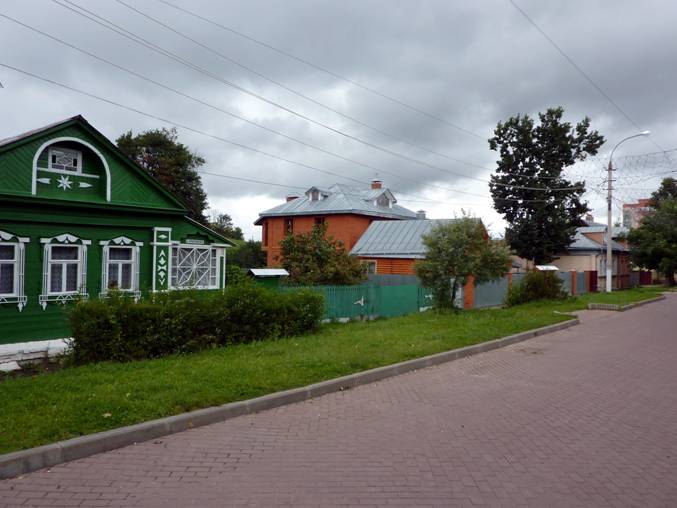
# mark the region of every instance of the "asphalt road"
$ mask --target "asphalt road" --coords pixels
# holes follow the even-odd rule
[[[677,507],[677,293],[662,301],[622,313],[583,311],[581,325],[501,349],[292,405],[192,430],[0,482],[0,506],[264,506],[308,507],[351,506],[500,506],[567,507],[598,506]]]

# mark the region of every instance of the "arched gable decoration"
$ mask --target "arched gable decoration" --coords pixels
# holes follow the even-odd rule
[[[110,169],[105,158],[97,148],[88,142],[76,137],[59,137],[57,138],[52,138],[41,145],[36,152],[33,159],[32,178],[32,184],[31,191],[32,195],[37,195],[38,171],[38,160],[41,153],[50,146],[62,142],[74,142],[82,145],[88,148],[101,159],[106,175],[105,189],[107,202],[111,202],[111,178]]]

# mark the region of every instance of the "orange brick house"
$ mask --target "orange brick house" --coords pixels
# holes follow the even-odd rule
[[[397,200],[390,190],[383,187],[381,181],[375,179],[368,190],[337,184],[328,188],[312,187],[305,192],[303,196],[289,196],[286,202],[278,206],[260,213],[255,225],[262,225],[262,247],[267,255],[267,266],[276,267],[281,265],[281,251],[280,242],[289,234],[300,234],[310,232],[316,224],[327,224],[327,235],[342,242],[348,251],[353,248],[373,221],[378,220],[392,221],[413,220],[424,217],[424,212],[414,212],[397,204]]]

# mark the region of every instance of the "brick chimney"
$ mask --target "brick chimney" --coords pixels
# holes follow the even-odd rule
[[[424,210],[420,210],[416,212],[416,215],[417,219],[426,219],[426,211]]]
[[[371,189],[381,189],[382,187],[382,181],[378,179],[375,179],[371,181]]]
[[[297,195],[287,195],[286,198],[286,202],[288,202],[292,201],[296,199],[298,199],[299,196]]]

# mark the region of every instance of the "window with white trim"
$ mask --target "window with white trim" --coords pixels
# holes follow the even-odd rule
[[[82,173],[82,152],[74,150],[58,147],[50,147],[48,153],[48,168],[53,170],[70,171],[78,173]]]
[[[79,284],[81,279],[82,267],[81,259],[82,255],[80,246],[56,245],[51,245],[48,250],[49,255],[48,266],[48,294],[53,295],[76,293],[79,291]]]
[[[0,243],[0,296],[16,296],[16,279],[18,259],[17,252],[17,246],[13,244],[8,244]]]
[[[62,303],[77,298],[87,298],[86,280],[87,272],[87,246],[92,242],[88,240],[83,240],[69,234],[63,234],[52,238],[40,239],[44,245],[43,260],[43,286],[42,293],[39,297],[39,301],[44,310],[48,302],[53,301]]]
[[[0,304],[9,303],[17,303],[20,312],[25,305],[27,300],[24,294],[24,248],[29,239],[18,237],[10,233],[0,231]]]
[[[102,249],[102,272],[101,291],[100,296],[105,296],[109,291],[114,290],[127,293],[133,293],[136,299],[140,298],[139,283],[139,270],[140,248],[143,244],[126,237],[122,236],[109,240],[100,242]]]
[[[134,266],[133,251],[132,247],[109,247],[107,289],[118,289],[122,291],[127,291],[132,290],[132,275]]]
[[[367,274],[376,274],[377,272],[377,262],[374,260],[367,260],[366,263],[366,268]]]
[[[174,289],[186,289],[190,288],[199,289],[214,289],[218,288],[218,262],[217,249],[209,246],[200,247],[192,246],[173,246],[172,250],[170,286]]]

